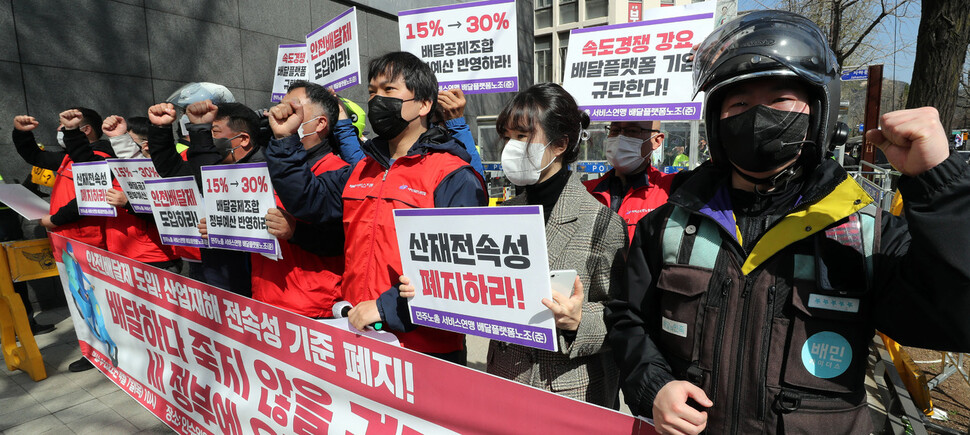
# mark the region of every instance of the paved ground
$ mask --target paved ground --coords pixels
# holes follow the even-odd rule
[[[70,373],[67,366],[81,356],[68,309],[66,307],[38,314],[37,319],[42,323],[55,323],[58,329],[50,333],[35,337],[45,362],[48,378],[36,383],[25,373],[20,371],[10,372],[0,363],[0,414],[0,434],[94,434],[173,433],[170,429],[96,369],[78,373]]]

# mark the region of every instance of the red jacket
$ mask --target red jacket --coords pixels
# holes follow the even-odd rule
[[[671,184],[675,174],[664,174],[650,165],[645,172],[632,176],[626,177],[629,183],[618,207],[611,204],[613,199],[610,190],[610,184],[616,177],[615,170],[611,170],[599,179],[585,181],[584,184],[590,193],[602,203],[617,212],[627,225],[628,237],[632,241],[636,224],[651,211],[667,202]]]
[[[105,219],[105,239],[107,250],[144,263],[152,263],[172,261],[179,258],[172,246],[162,244],[157,228],[154,223],[140,218],[126,208],[120,206],[117,210],[117,217]],[[114,189],[121,190],[119,182],[113,179]]]
[[[104,217],[84,216],[80,220],[58,226],[50,231],[60,235],[86,244],[105,249]],[[57,171],[57,175],[50,199],[50,214],[52,215],[72,201],[76,199],[75,189],[73,179],[73,162],[69,156],[65,155],[60,166]],[[104,157],[110,157],[96,150],[95,153]]]
[[[322,257],[309,252],[292,243],[280,239],[281,259],[274,261],[255,253],[251,255],[252,273],[252,298],[305,316],[316,318],[332,316],[332,306],[340,294],[341,277],[344,271],[344,256]],[[315,175],[347,166],[346,162],[332,153],[328,153],[314,164],[311,170]],[[277,208],[285,209],[277,196]]]
[[[346,264],[342,287],[343,299],[355,305],[363,301],[375,300],[385,291],[398,283],[402,270],[392,209],[435,208],[434,192],[443,179],[468,163],[456,155],[444,152],[433,152],[426,154],[413,154],[396,159],[387,171],[375,158],[366,157],[355,166],[343,190],[343,220],[346,239],[345,246]],[[432,328],[420,327],[411,332],[395,333],[404,347],[424,353],[448,353],[463,349],[463,335]]]

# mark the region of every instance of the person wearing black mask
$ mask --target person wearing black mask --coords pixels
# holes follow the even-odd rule
[[[866,138],[882,150],[902,176],[898,188],[906,199],[905,219],[884,212],[827,152],[846,139],[847,127],[837,122],[841,69],[821,30],[810,19],[784,11],[756,11],[722,25],[699,45],[693,65],[695,92],[705,92],[705,119],[712,160],[679,177],[667,203],[639,222],[627,259],[627,278],[607,307],[608,341],[619,364],[625,400],[634,414],[653,417],[659,433],[871,433],[865,386],[868,348],[876,328],[902,344],[961,352],[970,351],[970,265],[964,258],[970,235],[970,166],[951,153],[937,111],[930,107],[887,113],[880,118],[881,129],[868,130]]]
[[[348,315],[352,324],[360,330],[377,321],[394,331],[404,347],[462,364],[467,360],[462,335],[425,327],[412,328],[404,299],[398,297],[397,284],[402,271],[392,213],[395,208],[414,208],[480,206],[486,204],[484,183],[470,163],[469,153],[443,127],[429,127],[429,118],[438,95],[436,78],[428,65],[409,52],[393,52],[375,59],[369,65],[369,99],[367,117],[378,137],[362,144],[365,157],[354,165],[315,175],[304,162],[306,152],[299,141],[298,128],[304,120],[304,107],[297,101],[277,105],[270,112],[270,124],[275,137],[266,149],[266,158],[280,202],[294,217],[313,224],[323,224],[343,221],[345,232],[345,269],[341,286],[342,299],[355,305]]]

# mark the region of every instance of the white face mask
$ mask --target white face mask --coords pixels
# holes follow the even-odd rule
[[[311,118],[311,119],[300,124],[300,125],[297,132],[301,140],[306,137],[315,134],[316,132],[315,130],[308,133],[304,133],[304,125],[318,119],[322,117],[323,116],[319,116],[317,117]]]
[[[509,181],[518,186],[525,186],[537,183],[540,177],[542,171],[552,164],[556,159],[552,159],[545,166],[540,167],[545,150],[548,144],[536,143],[528,143],[517,140],[509,140],[504,147],[501,158],[503,170]]]
[[[657,135],[655,134],[645,141],[637,138],[633,138],[621,135],[613,137],[607,137],[605,143],[605,152],[608,163],[616,169],[617,173],[624,174],[629,174],[641,167],[647,156],[641,156],[641,148],[644,142],[652,140]]]
[[[62,131],[57,131],[56,136],[57,143],[62,147],[66,148],[66,146],[64,142],[64,132]]]

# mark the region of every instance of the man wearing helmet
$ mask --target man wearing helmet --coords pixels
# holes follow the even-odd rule
[[[839,67],[820,30],[809,19],[788,12],[760,11],[735,19],[714,31],[699,47],[694,60],[694,90],[706,92],[706,122],[712,161],[681,177],[667,203],[638,223],[627,261],[627,278],[608,307],[609,340],[620,368],[624,396],[634,414],[652,416],[660,433],[801,433],[806,432],[871,433],[864,383],[868,347],[875,327],[903,344],[965,352],[970,348],[970,268],[962,258],[970,238],[970,166],[951,155],[935,108],[925,108],[888,113],[881,117],[881,130],[867,131],[867,139],[879,146],[903,177],[898,184],[907,204],[905,219],[885,214],[838,164],[824,156],[832,143],[844,140],[844,127],[836,123],[839,94]]]

